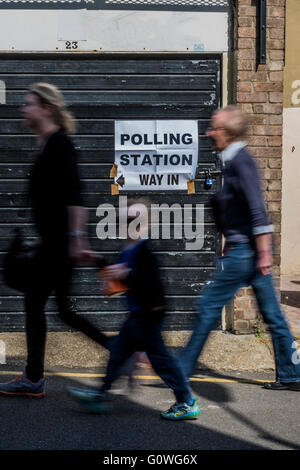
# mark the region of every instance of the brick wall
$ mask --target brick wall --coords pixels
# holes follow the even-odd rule
[[[266,65],[257,65],[256,60],[257,36],[256,22],[258,12],[257,5],[259,0],[237,0],[236,35],[236,101],[239,106],[252,116],[252,124],[248,141],[252,152],[255,156],[257,165],[260,170],[267,208],[272,222],[275,228],[274,239],[274,267],[273,272],[278,285],[278,280],[280,265],[281,202],[282,133],[283,87],[284,46],[285,30],[285,0],[267,0],[267,56]],[[234,302],[233,330],[237,333],[253,333],[261,324],[261,319],[258,313],[255,299],[250,288],[239,290]]]

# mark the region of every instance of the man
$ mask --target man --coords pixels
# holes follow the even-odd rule
[[[263,200],[258,174],[254,161],[243,140],[247,133],[248,121],[245,115],[236,107],[231,106],[215,112],[212,118],[212,125],[205,133],[214,140],[215,149],[219,151],[223,166],[224,183],[222,189],[215,197],[214,204],[217,226],[224,236],[226,241],[223,255],[220,259],[213,280],[204,290],[198,302],[198,314],[192,335],[181,356],[181,362],[187,376],[190,376],[209,334],[221,316],[222,309],[235,294],[239,288],[251,285],[254,291],[260,311],[271,332],[276,364],[276,382],[265,383],[264,387],[271,390],[289,390],[300,391],[300,361],[294,361],[295,355],[294,340],[277,300],[270,271],[272,264],[271,233],[274,229],[269,223]]]

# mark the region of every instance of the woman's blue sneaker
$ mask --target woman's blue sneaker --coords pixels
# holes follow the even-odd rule
[[[43,398],[45,395],[45,378],[40,379],[38,382],[31,382],[27,377],[25,373],[21,375],[6,383],[0,383],[0,395],[11,396],[25,396],[35,398]]]
[[[168,411],[164,412],[161,413],[161,417],[168,420],[188,420],[197,419],[197,418],[201,413],[201,411],[198,404],[196,399],[194,399],[192,405],[190,405],[186,403],[177,403],[171,407]]]

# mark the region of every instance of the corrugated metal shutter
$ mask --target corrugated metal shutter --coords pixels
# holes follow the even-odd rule
[[[0,260],[2,259],[13,227],[22,225],[28,237],[34,237],[30,209],[26,207],[26,181],[34,158],[35,140],[26,129],[20,119],[18,107],[22,102],[27,85],[36,81],[47,81],[61,88],[72,112],[78,120],[77,134],[73,138],[79,153],[81,172],[85,185],[85,201],[89,210],[90,232],[92,248],[105,254],[112,260],[120,246],[119,240],[100,241],[96,237],[96,209],[99,204],[106,203],[118,204],[118,197],[110,195],[110,185],[109,172],[114,160],[114,119],[197,119],[199,123],[199,165],[203,168],[216,169],[216,155],[210,151],[210,143],[204,134],[212,112],[220,104],[220,57],[194,56],[150,56],[146,57],[136,56],[67,56],[63,55],[47,56],[15,56],[0,56],[0,79],[6,83],[6,105],[0,105]],[[156,192],[151,195],[151,200],[156,203],[205,204],[205,243],[202,251],[185,251],[185,240],[153,240],[153,246],[158,255],[167,294],[168,312],[166,327],[170,329],[188,329],[193,314],[195,297],[207,281],[215,266],[215,253],[218,242],[209,201],[220,183],[218,179],[211,190],[204,189],[203,178],[197,179],[195,196],[182,191],[160,193]],[[106,299],[102,297],[95,270],[90,268],[77,268],[72,289],[74,304],[77,310],[108,330],[117,329],[124,317],[124,304],[121,298]],[[23,298],[3,284],[0,270],[0,331],[11,330],[22,330],[24,325],[24,311]],[[56,308],[54,300],[50,299],[46,308],[49,330],[67,329],[53,314]]]

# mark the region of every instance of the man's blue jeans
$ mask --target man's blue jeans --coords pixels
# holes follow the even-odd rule
[[[231,246],[224,256],[219,258],[216,272],[212,281],[207,285],[197,303],[198,314],[192,335],[186,347],[180,357],[181,364],[187,377],[191,375],[210,331],[214,328],[221,316],[222,309],[235,294],[239,288],[251,285],[255,294],[260,312],[269,328],[272,337],[276,366],[276,380],[283,382],[291,382],[300,381],[300,362],[297,356],[294,340],[284,316],[280,309],[273,284],[271,274],[263,275],[256,269],[257,258],[254,250],[250,244],[239,244]]]

